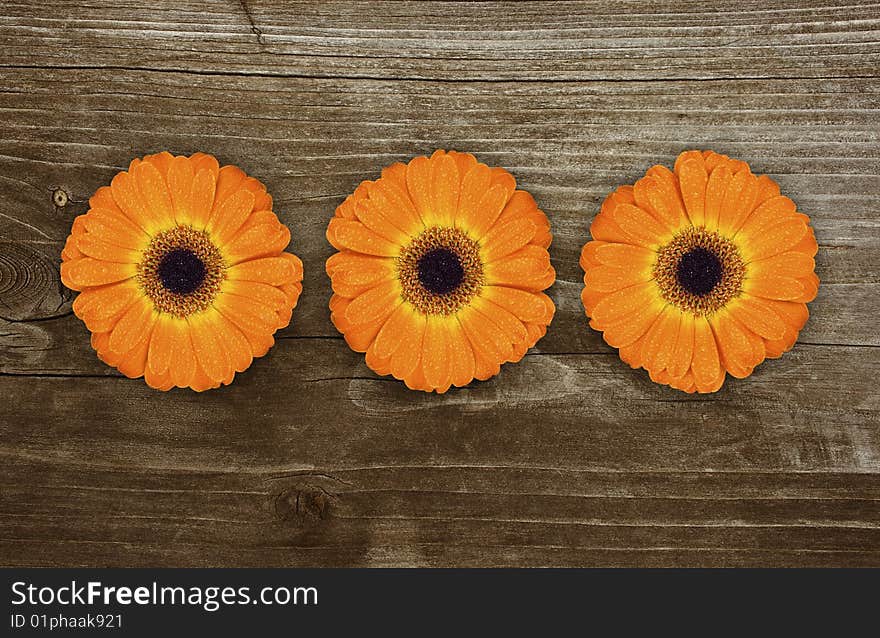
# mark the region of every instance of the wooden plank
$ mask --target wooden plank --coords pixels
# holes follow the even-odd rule
[[[873,385],[880,369],[878,349],[810,346],[791,353],[786,364],[765,363],[747,382],[730,381],[720,393],[707,397],[682,395],[651,383],[644,372],[635,372],[622,365],[615,354],[530,355],[522,365],[507,366],[497,378],[445,396],[414,395],[400,383],[375,377],[340,340],[288,339],[228,387],[200,395],[181,390],[162,395],[121,377],[9,376],[2,378],[6,394],[17,399],[0,407],[0,426],[5,454],[59,461],[98,457],[113,465],[158,468],[201,468],[226,471],[241,466],[265,469],[326,468],[341,464],[467,464],[477,459],[486,464],[556,468],[771,470],[876,472],[880,463],[880,435],[875,424],[879,401]]]
[[[23,67],[152,68],[207,73],[384,78],[425,78],[449,80],[543,80],[548,74],[560,80],[640,80],[662,78],[875,76],[880,54],[877,36],[880,7],[875,3],[832,3],[814,0],[771,3],[749,0],[721,10],[694,0],[651,3],[629,1],[546,4],[542,3],[370,3],[369,7],[352,3],[249,2],[180,2],[152,8],[139,3],[115,3],[111,6],[67,2],[7,3],[0,37],[6,65]]]
[[[263,565],[342,564],[394,565],[485,564],[661,564],[676,560],[717,565],[742,563],[820,565],[846,560],[855,564],[876,561],[879,483],[875,474],[854,490],[851,476],[832,473],[640,472],[462,466],[430,467],[373,467],[338,469],[332,475],[314,471],[210,473],[160,470],[148,474],[122,469],[92,469],[84,479],[69,483],[70,475],[57,466],[25,461],[14,469],[32,476],[27,487],[13,487],[2,529],[6,548],[35,548],[34,525],[50,532],[37,560],[46,565],[66,555],[65,562],[85,564],[151,564],[155,561],[186,565],[259,564]],[[106,513],[94,518],[96,508]]]
[[[122,3],[8,2],[0,23],[0,397],[0,565],[880,565],[880,409],[874,382],[880,372],[878,234],[880,5],[810,2],[748,2],[718,11],[696,2],[644,3],[404,3],[170,2],[151,7]],[[553,222],[556,317],[548,334],[524,360],[491,380],[441,397],[418,394],[372,374],[328,322],[325,224],[343,197],[386,165],[440,147],[472,151],[488,163],[508,167]],[[200,395],[182,391],[158,394],[97,361],[57,274],[58,254],[74,217],[87,209],[87,197],[137,155],[164,149],[183,154],[204,149],[265,181],[306,268],[304,297],[274,349],[228,387]],[[607,192],[692,147],[711,148],[748,160],[756,172],[770,173],[813,219],[821,249],[817,260],[822,286],[795,351],[706,398],[664,389],[622,363],[582,316],[578,255],[597,207]]]

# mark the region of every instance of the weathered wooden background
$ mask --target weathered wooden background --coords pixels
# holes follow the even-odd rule
[[[880,339],[878,332],[880,281],[880,4],[768,0],[503,4],[225,2],[200,0],[3,1],[0,18],[0,561],[4,565],[876,565],[880,565]],[[631,371],[588,327],[578,298],[582,273],[576,260],[599,202],[612,189],[689,148],[711,148],[749,161],[756,172],[770,173],[813,219],[821,248],[817,261],[822,287],[800,341],[791,353],[711,396],[688,396],[651,383],[644,372]],[[335,207],[364,178],[375,178],[382,166],[441,147],[472,151],[483,161],[508,168],[548,213],[554,228],[557,318],[535,350],[493,380],[441,396],[427,396],[373,375],[337,334],[328,319],[325,226]],[[307,267],[302,302],[273,350],[227,388],[199,395],[186,391],[158,393],[98,362],[58,275],[59,254],[73,218],[86,210],[89,195],[136,156],[164,149],[179,153],[207,151],[265,181]]]

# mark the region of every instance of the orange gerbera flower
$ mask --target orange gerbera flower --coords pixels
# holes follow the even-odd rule
[[[329,258],[326,266],[335,293],[330,302],[332,320],[353,350],[366,353],[366,364],[377,373],[403,379],[409,388],[444,393],[451,385],[464,386],[475,378],[485,380],[498,373],[501,363],[517,361],[544,335],[556,308],[543,291],[555,281],[547,250],[551,242],[549,222],[529,193],[517,190],[514,178],[504,169],[487,167],[469,154],[437,151],[430,157],[417,157],[406,165],[398,163],[384,169],[378,181],[364,181],[338,208],[326,231],[329,242],[340,251]]]
[[[231,383],[235,373],[246,370],[254,358],[264,355],[274,343],[273,332],[287,325],[302,288],[302,263],[296,256],[283,252],[291,236],[272,211],[272,200],[261,183],[232,165],[220,168],[215,157],[201,153],[179,158],[165,152],[132,161],[128,171],[115,175],[110,186],[101,187],[90,200],[90,211],[76,218],[62,254],[61,277],[65,285],[80,292],[72,308],[92,333],[91,343],[101,359],[132,378],[143,376],[151,387],[166,390],[176,386],[200,391]]]
[[[662,166],[654,166],[633,186],[622,186],[606,199],[590,228],[593,239],[584,246],[580,260],[585,273],[582,300],[591,324],[631,367],[647,369],[652,380],[688,392],[715,392],[721,387],[727,373],[739,378],[747,377],[766,357],[776,358],[791,348],[808,317],[807,303],[815,298],[819,283],[813,258],[818,248],[808,216],[797,212],[795,205],[768,176],[753,176],[747,163],[708,151],[687,151],[678,156],[673,172]]]

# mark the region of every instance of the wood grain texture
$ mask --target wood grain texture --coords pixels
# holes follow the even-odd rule
[[[880,566],[880,339],[877,332],[880,238],[880,4],[817,1],[745,2],[718,8],[703,2],[461,3],[121,2],[4,2],[0,19],[0,565],[430,565],[775,565]],[[86,210],[88,197],[136,156],[160,150],[210,152],[264,180],[306,266],[304,296],[273,350],[227,388],[199,395],[187,391],[155,392],[98,362],[58,275],[59,253],[74,217]],[[557,317],[535,350],[494,379],[442,396],[424,395],[372,374],[328,321],[325,224],[343,197],[386,165],[440,147],[471,151],[487,163],[507,167],[552,219]],[[645,373],[630,370],[587,324],[578,298],[582,275],[577,261],[591,218],[607,193],[689,148],[710,148],[748,161],[756,172],[770,174],[813,220],[821,248],[817,259],[822,285],[795,350],[711,396],[689,396],[652,384]]]

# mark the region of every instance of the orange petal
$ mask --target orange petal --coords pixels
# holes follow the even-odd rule
[[[288,305],[288,298],[280,289],[274,286],[260,282],[232,280],[226,280],[222,285],[222,290],[224,295],[235,295],[247,299],[250,303],[262,305],[271,311],[276,311]]]
[[[448,154],[456,163],[459,176],[463,178],[478,162],[474,156],[470,153],[466,153],[450,150]]]
[[[474,311],[470,308],[466,308],[459,312],[458,317],[463,330],[471,345],[475,356],[475,370],[477,379],[485,379],[489,375],[497,373],[499,364],[508,360],[513,351],[512,344],[505,336],[501,329],[494,322],[486,320],[485,316]]]
[[[88,289],[80,293],[74,301],[72,306],[75,314],[83,320],[89,330],[93,332],[110,332],[121,315],[141,294],[133,279],[121,283]]]
[[[671,174],[660,176],[662,173],[651,174],[651,171],[661,171],[670,172],[664,167],[657,166],[652,168],[647,176],[637,181],[634,187],[634,195],[639,208],[648,212],[667,230],[674,231],[678,229],[684,217],[684,211],[674,186],[665,181],[671,179]]]
[[[650,214],[636,206],[625,204],[616,208],[614,212],[614,220],[623,232],[630,238],[630,242],[648,248],[655,249],[671,237],[671,232],[665,228]]]
[[[138,251],[145,249],[151,238],[139,227],[122,214],[109,209],[99,209],[93,208],[84,217],[81,225],[88,233],[101,237],[103,241],[125,248]]]
[[[346,342],[353,351],[360,352],[367,352],[375,341],[379,331],[387,321],[387,317],[381,316],[373,320],[363,323],[355,324],[345,323],[343,336]]]
[[[676,165],[676,169],[679,179],[681,192],[689,219],[694,226],[699,227],[705,225],[705,200],[708,178],[703,159],[687,159]]]
[[[125,248],[103,241],[102,236],[94,233],[88,233],[78,238],[76,244],[81,253],[87,256],[98,260],[119,263],[123,263],[136,264],[141,261],[142,252],[135,250]]]
[[[167,151],[162,151],[158,153],[145,155],[143,159],[144,163],[150,164],[157,169],[162,179],[166,179],[168,171],[174,157],[172,154]]]
[[[618,268],[633,269],[641,271],[650,270],[656,256],[655,252],[645,248],[628,244],[610,243],[597,245],[595,252],[595,256],[598,261],[607,266]]]
[[[777,276],[798,278],[806,276],[814,272],[815,264],[813,257],[802,252],[792,251],[779,254],[769,258],[749,263],[748,272],[749,277]]]
[[[513,192],[501,213],[495,223],[507,222],[522,217],[526,217],[532,220],[538,226],[548,230],[550,226],[545,214],[539,210],[533,197],[527,192],[518,190]]]
[[[602,325],[603,337],[608,344],[614,347],[619,348],[629,345],[645,335],[657,318],[663,307],[660,303],[652,303],[643,307],[641,311],[625,317],[614,323]]]
[[[484,262],[488,263],[506,256],[525,246],[534,237],[536,229],[535,223],[527,219],[520,219],[509,223],[497,226],[487,233],[481,242],[481,250]]]
[[[704,317],[697,317],[694,322],[694,347],[692,368],[698,389],[712,384],[719,377],[720,363],[715,337],[710,325]]]
[[[804,290],[802,294],[796,298],[792,299],[792,301],[807,303],[813,301],[816,297],[818,292],[819,280],[818,276],[813,273],[811,273],[805,277],[799,278],[798,280]]]
[[[285,249],[290,241],[290,230],[276,221],[249,227],[238,233],[226,246],[224,251],[229,262],[233,265],[246,260],[251,260],[263,257],[276,255]]]
[[[528,336],[527,348],[534,346],[537,342],[545,336],[547,331],[547,325],[542,323],[538,324],[528,323],[526,325]]]
[[[365,353],[365,361],[368,367],[377,374],[382,376],[391,374],[391,368],[390,359],[382,359],[376,356],[372,348],[369,345]]]
[[[260,282],[273,285],[278,285],[301,281],[303,273],[301,261],[294,255],[285,252],[281,256],[264,258],[241,262],[227,269],[227,277],[231,280],[242,280]]]
[[[474,379],[475,361],[473,349],[456,317],[448,323],[446,337],[448,341],[447,351],[450,359],[451,383],[460,388],[470,383]]]
[[[659,299],[656,286],[652,281],[621,290],[606,296],[595,307],[591,315],[597,323],[609,325],[621,321],[629,316],[642,311]]]
[[[82,290],[87,287],[98,286],[123,281],[136,275],[136,267],[134,263],[118,263],[99,260],[88,257],[66,262],[61,264],[61,278],[65,286],[74,290]]]
[[[101,186],[89,200],[89,207],[92,209],[105,209],[113,212],[121,216],[125,216],[123,212],[118,206],[113,196],[112,188],[109,186]]]
[[[175,225],[174,209],[165,179],[153,163],[149,162],[144,162],[133,169],[133,175],[138,187],[144,207],[149,210],[150,217],[159,229],[171,228]]]
[[[198,229],[204,229],[208,224],[214,205],[216,186],[216,173],[204,168],[195,173],[192,181],[189,208],[189,213],[192,225]]]
[[[724,368],[719,365],[718,374],[715,379],[707,383],[696,382],[696,377],[694,374],[694,388],[685,390],[691,392],[695,389],[699,393],[704,394],[717,392],[723,384],[726,377],[726,372]]]
[[[368,206],[375,210],[400,230],[410,235],[416,235],[423,226],[420,216],[406,190],[401,188],[393,179],[383,178],[367,186],[369,197]]]
[[[382,179],[386,180],[392,183],[398,188],[404,191],[407,191],[407,183],[406,179],[407,169],[407,165],[400,162],[397,162],[382,169],[381,174]]]
[[[797,279],[783,276],[765,275],[748,276],[743,283],[743,292],[753,296],[769,299],[788,300],[796,299],[803,295],[804,291],[804,287]]]
[[[602,265],[602,263],[597,256],[597,252],[600,247],[611,245],[607,242],[591,240],[587,242],[583,247],[580,255],[579,264],[584,271],[589,267],[594,267]]]
[[[731,315],[746,328],[769,340],[780,339],[785,333],[785,325],[778,315],[773,311],[772,307],[769,303],[751,296],[743,296],[733,300],[728,304],[727,308]]]
[[[387,217],[383,209],[376,206],[369,200],[356,203],[355,208],[357,219],[361,222],[370,230],[380,237],[398,246],[402,246],[409,241],[409,234],[401,229],[393,223],[392,218]]]
[[[436,223],[434,212],[434,204],[431,198],[433,191],[432,185],[431,164],[429,158],[421,156],[412,159],[408,164],[406,171],[406,182],[409,195],[424,224],[430,226]]]
[[[207,375],[200,363],[196,359],[196,369],[189,386],[193,390],[197,392],[201,392],[219,387],[223,381],[213,379]]]
[[[147,362],[147,367],[156,375],[162,375],[167,371],[172,362],[173,347],[175,343],[175,332],[185,328],[186,324],[185,320],[174,317],[166,313],[162,313],[158,316],[151,336]]]
[[[327,273],[332,277],[344,275],[354,281],[362,282],[371,281],[377,278],[391,276],[395,270],[395,259],[379,257],[345,251],[331,255],[326,264]]]
[[[150,335],[154,324],[155,313],[144,323],[142,332],[139,333],[139,338],[134,344],[131,349],[124,353],[117,353],[117,357],[116,367],[125,375],[130,378],[136,378],[144,375],[148,351]]]
[[[721,207],[719,221],[719,231],[724,235],[732,236],[737,232],[754,208],[758,190],[757,178],[747,170],[741,170],[730,179]]]
[[[590,233],[593,239],[608,242],[626,244],[633,244],[634,242],[629,235],[625,233],[615,221],[609,213],[602,212],[594,218],[590,226]]]
[[[185,225],[191,224],[193,220],[192,209],[192,190],[194,173],[191,161],[185,157],[174,157],[170,164],[167,175],[168,190],[170,194],[176,220],[178,224]]]
[[[420,362],[413,371],[407,377],[403,379],[407,387],[411,390],[417,390],[426,392],[430,392],[432,389],[425,379],[423,369]]]
[[[758,188],[758,192],[755,204],[756,209],[773,197],[779,196],[780,190],[778,184],[766,175],[760,175],[757,182]]]
[[[148,362],[144,365],[143,375],[144,379],[149,387],[162,391],[169,391],[174,385],[171,379],[170,371],[167,370],[160,374],[156,374],[150,367]]]
[[[749,242],[741,243],[740,248],[745,260],[749,262],[768,258],[787,251],[799,241],[807,231],[807,226],[801,219],[793,218],[763,229],[761,236]]]
[[[486,264],[485,269],[486,284],[491,285],[502,285],[514,288],[520,288],[532,290],[542,290],[552,284],[553,275],[548,274],[551,270],[549,255],[545,249],[532,245],[528,245],[518,251],[505,257]]]
[[[698,150],[687,150],[689,151],[684,151],[678,155],[674,163],[673,171],[678,174],[681,166],[685,161],[696,160],[703,164],[703,153]]]
[[[327,234],[328,239],[333,246],[339,250],[346,249],[365,254],[386,257],[396,257],[400,252],[400,246],[378,235],[369,229],[361,222],[334,218],[329,222]]]
[[[743,378],[749,375],[754,367],[759,362],[754,359],[752,346],[746,332],[737,321],[730,316],[727,312],[722,310],[714,315],[710,321],[717,340],[720,356],[725,367],[732,375],[738,378]]]
[[[86,215],[79,215],[74,220],[71,229],[70,234],[65,241],[65,245],[61,253],[62,261],[66,261],[82,257],[83,255],[77,247],[76,243],[79,238],[85,234],[86,230],[85,225]]]
[[[694,335],[695,329],[695,321],[692,315],[683,314],[681,318],[678,334],[675,341],[675,347],[670,358],[667,363],[667,368],[669,372],[670,376],[677,378],[683,377],[691,367],[695,343]]]
[[[452,226],[458,209],[461,181],[456,162],[449,154],[435,154],[431,161],[431,174],[432,200],[434,204],[438,225]],[[425,367],[426,380],[431,384],[431,376]]]
[[[214,204],[214,209],[218,206],[227,198],[242,187],[247,176],[242,170],[235,166],[229,165],[222,167],[217,174]]]
[[[802,252],[812,257],[815,256],[818,250],[818,246],[813,228],[808,225],[807,231],[802,239],[792,246],[791,250],[794,251]]]
[[[606,197],[601,206],[601,213],[613,218],[613,211],[619,206],[625,204],[635,204],[634,187],[630,185],[622,185]]]
[[[647,331],[643,335],[620,347],[618,353],[620,358],[623,362],[628,364],[631,368],[636,369],[643,367],[644,362],[643,355],[643,346],[648,335]],[[649,371],[653,375],[656,373]]]
[[[706,195],[704,212],[705,216],[705,227],[712,231],[717,230],[719,224],[722,206],[729,182],[732,177],[730,170],[725,165],[721,165],[711,172],[708,179],[706,187]]]
[[[214,312],[210,311],[189,316],[187,320],[189,324],[194,354],[199,366],[208,378],[215,382],[220,382],[230,374],[231,366],[227,352],[221,339],[216,326],[213,320]]]
[[[191,339],[189,323],[185,320],[177,324],[170,334],[169,355],[170,364],[169,368],[172,382],[179,387],[187,387],[192,383],[196,370],[196,361]]]
[[[230,321],[216,311],[211,319],[220,343],[226,351],[232,369],[236,372],[243,372],[251,365],[253,357],[251,346],[243,333]]]
[[[272,206],[272,197],[267,194],[265,185],[254,177],[247,177],[242,183],[242,188],[250,192],[254,197],[254,211],[267,210],[271,210]]]
[[[682,313],[672,306],[667,306],[657,318],[642,342],[641,353],[644,368],[658,370],[665,369],[673,357],[682,319]]]
[[[214,156],[201,152],[197,152],[189,156],[195,173],[206,170],[216,176],[219,172],[219,163]]]
[[[739,230],[738,234],[748,239],[754,239],[759,238],[763,229],[791,217],[796,211],[796,206],[792,200],[783,196],[777,196],[769,199],[760,204],[746,219]]]
[[[505,335],[507,340],[514,344],[519,343],[525,343],[528,339],[528,334],[525,325],[514,315],[502,307],[495,304],[483,297],[478,297],[471,303],[474,310],[483,315],[488,320],[496,323]]]
[[[345,312],[345,318],[353,324],[366,323],[388,316],[397,305],[400,299],[400,291],[397,283],[389,280],[381,283],[352,300]]]
[[[491,170],[484,164],[479,163],[474,166],[463,176],[458,211],[456,215],[456,225],[466,229],[472,229],[478,225],[482,212],[479,207],[482,199],[490,187],[492,177]]]
[[[120,357],[109,350],[109,332],[93,332],[90,341],[93,348],[96,352],[100,360],[107,364],[115,367],[118,363]]]
[[[248,298],[237,295],[225,294],[221,292],[214,300],[214,307],[243,331],[246,335],[256,335],[271,334],[276,330],[278,323],[278,318],[273,310],[260,303],[255,303]],[[254,348],[255,355],[258,350]]]
[[[110,349],[118,355],[123,355],[136,347],[142,340],[146,338],[158,315],[150,302],[143,298],[138,298],[122,315],[112,330],[108,344]]]
[[[145,204],[135,179],[131,174],[123,172],[115,175],[111,182],[112,195],[115,203],[128,220],[149,234],[155,233],[163,229],[162,220]]]
[[[783,301],[767,301],[765,302],[784,323],[787,329],[796,333],[802,329],[807,321],[809,316],[809,312],[806,305],[803,303]]]
[[[445,317],[429,316],[427,318],[421,360],[425,380],[430,387],[436,389],[444,389],[449,387],[451,372],[449,361],[448,342],[446,324],[451,320]]]
[[[673,388],[683,391],[690,394],[696,392],[696,387],[692,371],[688,370],[682,377],[669,377],[668,381],[668,385]]]
[[[471,216],[471,222],[463,225],[472,237],[479,240],[484,238],[488,239],[497,227],[492,228],[513,192],[512,188],[494,182],[488,189],[477,204],[477,216]],[[537,228],[532,233],[533,237]]]
[[[584,279],[584,284],[595,291],[612,292],[652,279],[651,269],[628,269],[603,266],[587,269]]]
[[[389,359],[401,343],[401,336],[412,327],[415,320],[412,316],[416,313],[409,304],[400,303],[394,310],[382,326],[372,344],[371,348],[379,359]]]
[[[524,322],[541,322],[547,320],[547,301],[552,308],[552,302],[543,294],[502,286],[485,286],[482,293],[486,299],[510,312]]]
[[[374,287],[384,280],[389,280],[395,277],[395,262],[386,258],[378,258],[348,252],[344,253],[336,253],[328,262],[328,269],[333,268],[330,272],[332,288],[336,293],[351,297],[356,297],[367,289]]]
[[[391,358],[391,370],[394,377],[400,379],[407,379],[419,365],[423,347],[423,342],[427,324],[426,316],[415,312],[410,312],[405,315],[407,319],[407,326],[397,336],[399,342]]]
[[[215,206],[205,230],[210,233],[215,244],[221,248],[226,245],[242,226],[253,210],[254,202],[254,196],[250,191],[243,189],[237,191]]]

